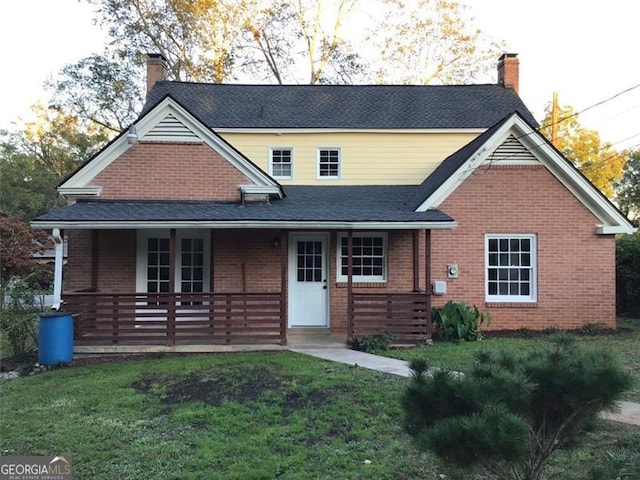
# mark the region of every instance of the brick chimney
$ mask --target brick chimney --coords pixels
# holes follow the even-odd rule
[[[147,96],[157,81],[166,80],[168,76],[168,63],[166,58],[162,54],[156,53],[158,54],[147,54]]]
[[[518,54],[512,53],[505,53],[500,58],[498,64],[498,84],[502,85],[505,87],[512,88],[517,95],[519,91],[519,63]]]

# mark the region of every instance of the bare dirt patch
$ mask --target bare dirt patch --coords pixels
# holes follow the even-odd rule
[[[140,393],[158,395],[163,403],[167,405],[172,405],[185,402],[200,402],[217,407],[225,401],[230,401],[241,404],[257,401],[263,397],[266,392],[280,390],[292,379],[274,366],[254,366],[252,367],[229,367],[214,371],[210,370],[192,372],[184,375],[148,374],[130,385]]]

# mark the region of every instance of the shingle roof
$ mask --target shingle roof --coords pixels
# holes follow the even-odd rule
[[[172,97],[210,128],[283,128],[396,129],[488,128],[510,113],[518,111],[530,122],[538,124],[518,95],[511,89],[495,84],[440,86],[382,85],[260,85],[212,84],[163,81],[156,83],[149,95],[142,116],[168,95]]]
[[[51,222],[106,222],[179,221],[223,222],[227,221],[290,222],[452,222],[452,218],[440,211],[413,212],[410,204],[415,193],[416,186],[288,186],[286,198],[267,204],[247,204],[193,201],[84,200],[40,216],[33,221],[34,225]]]
[[[428,198],[445,182],[468,161],[471,156],[508,120],[510,116],[504,118],[470,142],[452,154],[440,163],[432,173],[415,189],[415,195],[411,204],[412,208],[417,208]]]

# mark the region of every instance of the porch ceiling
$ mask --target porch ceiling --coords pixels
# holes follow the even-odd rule
[[[93,229],[116,228],[197,227],[206,228],[371,228],[400,229],[433,228],[454,228],[456,224],[453,219],[445,213],[435,209],[422,212],[414,212],[411,205],[417,186],[287,186],[286,198],[268,203],[250,203],[246,204],[198,201],[86,200],[82,200],[73,205],[44,214],[33,221],[31,226],[38,228]]]

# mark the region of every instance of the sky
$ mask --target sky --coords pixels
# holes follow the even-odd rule
[[[637,0],[611,0],[595,2],[579,0],[462,0],[469,7],[467,12],[473,19],[472,24],[493,38],[504,42],[509,53],[517,53],[520,61],[520,96],[539,121],[543,119],[545,105],[551,101],[553,93],[557,91],[560,105],[571,105],[578,113],[582,127],[598,131],[602,140],[613,144],[615,149],[640,148],[640,36],[637,32],[640,4]],[[74,62],[90,54],[102,51],[105,41],[103,33],[93,25],[91,8],[78,0],[0,0],[0,52],[4,71],[0,78],[0,129],[13,129],[12,125],[19,117],[28,118],[30,104],[48,99],[42,84],[65,64]],[[485,81],[496,82],[496,76]]]

